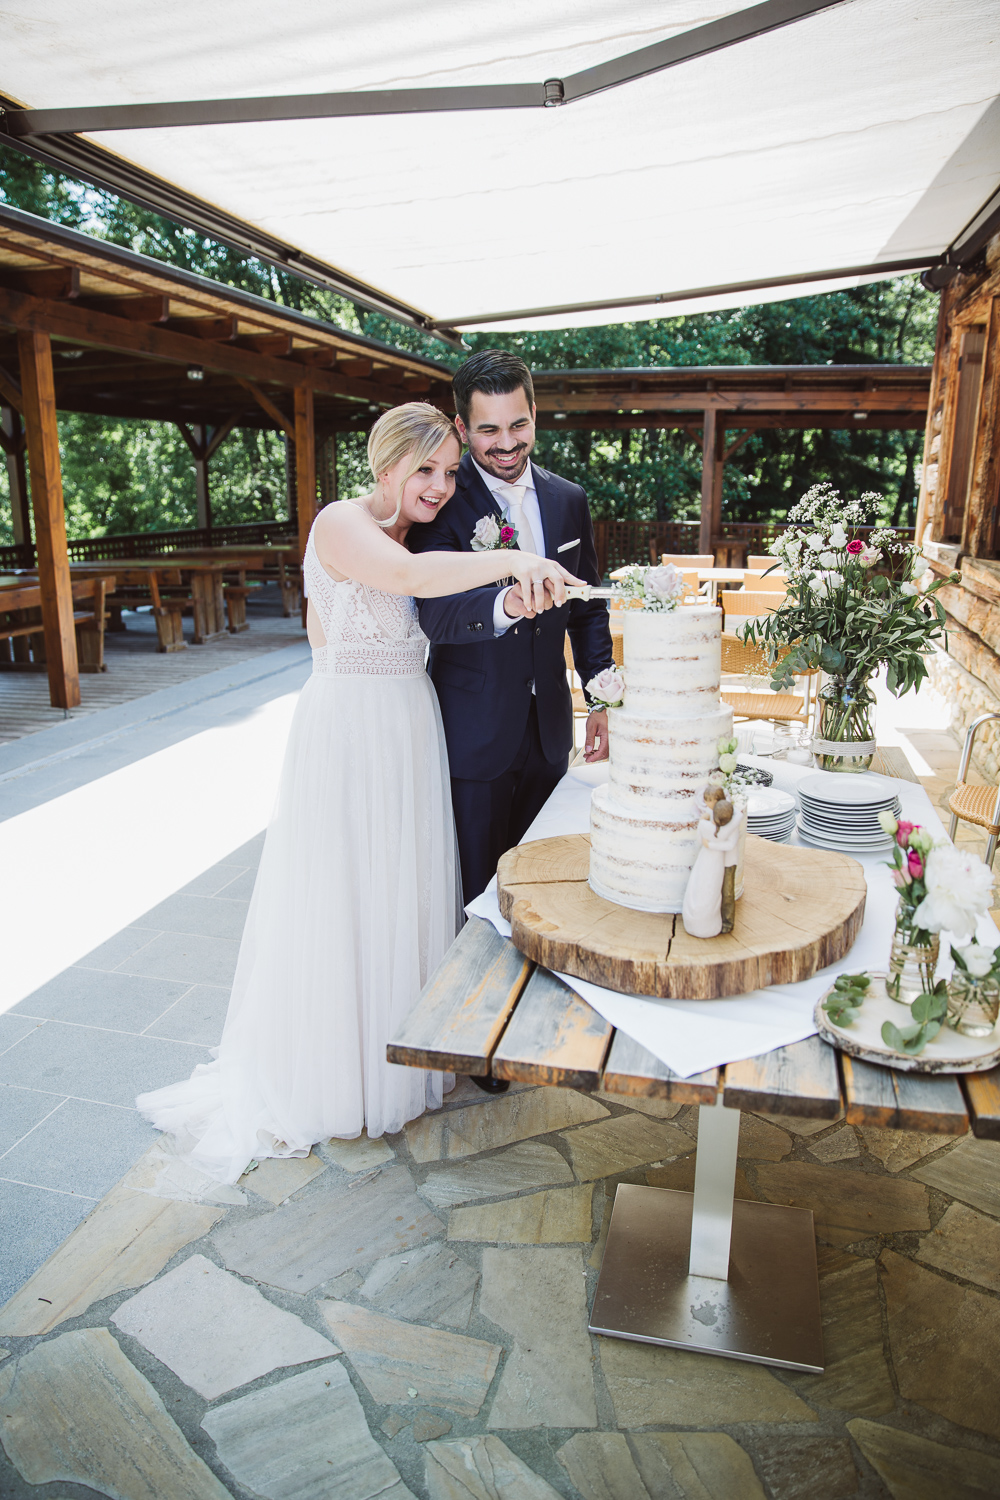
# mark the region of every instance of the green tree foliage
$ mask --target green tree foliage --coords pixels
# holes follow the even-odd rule
[[[721,365],[930,363],[938,301],[911,276],[834,293],[751,307],[594,328],[466,336],[470,350],[499,346],[514,349],[535,369],[626,368]],[[456,366],[464,356],[422,334],[107,193],[84,186],[0,144],[0,201],[295,308],[340,327]],[[178,430],[169,425],[65,414],[60,419],[70,536],[194,525],[195,503],[193,464]],[[722,511],[733,520],[780,519],[807,488],[825,479],[848,495],[874,489],[886,494],[885,521],[905,525],[915,516],[921,431],[799,430],[755,432],[726,465]],[[629,430],[549,431],[538,434],[538,461],[586,486],[595,514],[626,519],[688,519],[698,515],[701,456],[697,435],[638,428]],[[284,514],[284,446],[277,434],[246,432],[232,435],[211,460],[213,511],[220,523]],[[338,476],[342,495],[360,494],[369,483],[363,434],[349,434],[338,441]],[[0,541],[11,538],[5,474],[0,467]]]

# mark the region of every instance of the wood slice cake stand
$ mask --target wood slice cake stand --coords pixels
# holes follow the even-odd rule
[[[645,913],[611,903],[589,888],[590,837],[580,833],[523,844],[503,855],[497,868],[500,911],[511,924],[514,945],[536,963],[627,994],[689,999],[710,999],[745,993],[765,986],[800,981],[842,958],[853,945],[862,924],[866,894],[865,877],[860,863],[841,853],[779,844],[751,835],[746,839],[744,895],[737,903],[734,932],[711,939],[694,939],[685,932],[680,915]]]

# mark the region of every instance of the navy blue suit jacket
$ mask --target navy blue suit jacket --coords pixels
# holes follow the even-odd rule
[[[499,586],[494,584],[461,594],[417,601],[421,627],[431,642],[429,670],[441,704],[452,777],[481,781],[495,780],[509,768],[521,747],[535,685],[540,738],[545,759],[555,763],[567,757],[573,745],[572,702],[566,676],[564,641],[568,630],[576,668],[583,682],[614,662],[607,608],[603,601],[574,601],[530,619],[515,620],[502,636],[495,633],[492,613]],[[600,584],[592,523],[584,489],[533,464],[535,488],[543,526],[546,555],[586,582]],[[460,462],[454,496],[430,524],[413,526],[407,539],[412,550],[469,551],[476,523],[489,513],[502,520],[502,511],[467,453]]]

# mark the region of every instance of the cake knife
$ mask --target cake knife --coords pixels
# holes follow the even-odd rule
[[[619,596],[619,592],[616,588],[586,585],[574,586],[567,585],[565,592],[567,600],[579,599],[586,601],[593,599],[604,599],[609,600]]]

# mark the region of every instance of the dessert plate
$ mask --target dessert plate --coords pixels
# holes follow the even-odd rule
[[[799,783],[797,789],[801,797],[827,805],[856,806],[886,806],[897,800],[889,783],[881,777],[870,773],[849,774],[832,772],[821,772],[805,778]]]

